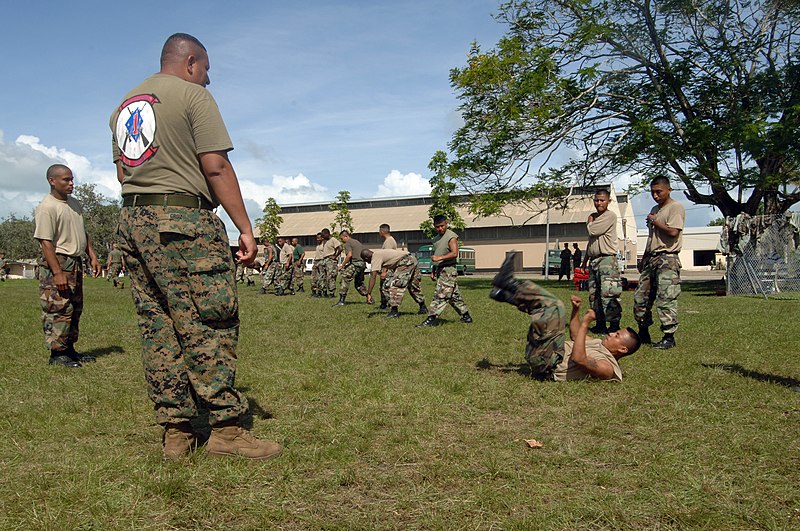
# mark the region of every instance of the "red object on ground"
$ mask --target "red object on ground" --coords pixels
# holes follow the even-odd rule
[[[588,270],[585,269],[575,268],[573,272],[573,283],[574,281],[576,291],[581,291],[582,283],[588,283],[588,277],[589,279]]]

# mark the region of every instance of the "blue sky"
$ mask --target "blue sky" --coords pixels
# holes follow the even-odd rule
[[[335,1],[279,2],[139,2],[123,10],[114,2],[16,2],[4,8],[5,29],[0,35],[0,68],[4,79],[0,89],[0,218],[9,214],[28,215],[48,189],[43,171],[52,162],[67,162],[80,182],[96,183],[100,192],[115,198],[119,193],[110,158],[109,114],[129,89],[158,69],[158,57],[165,38],[176,31],[192,33],[208,47],[211,64],[211,91],[218,102],[236,148],[231,154],[252,219],[258,216],[267,196],[283,204],[332,199],[339,190],[349,190],[354,198],[423,194],[428,191],[428,162],[435,151],[444,148],[459,123],[457,101],[449,84],[449,69],[464,64],[472,40],[491,48],[505,29],[492,18],[499,2],[488,0],[392,1],[388,2]],[[651,203],[646,195],[635,199],[638,217],[643,218]],[[694,208],[703,220],[711,216],[710,210]]]

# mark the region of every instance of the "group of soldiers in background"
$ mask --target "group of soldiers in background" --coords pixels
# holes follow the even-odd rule
[[[416,257],[407,250],[399,249],[388,224],[379,225],[379,233],[383,241],[381,249],[369,250],[346,230],[341,231],[337,238],[326,228],[317,233],[311,272],[311,298],[336,298],[338,277],[338,301],[332,305],[338,307],[344,306],[351,286],[370,304],[374,303],[372,292],[379,277],[380,311],[388,311],[387,318],[400,317],[399,308],[406,290],[419,307],[417,313],[427,317],[418,327],[437,326],[439,317],[449,303],[456,311],[462,323],[473,323],[472,318],[458,288],[456,266],[458,251],[458,236],[448,228],[448,220],[443,216],[436,216],[433,221],[437,234],[433,241],[434,247],[432,278],[437,283],[430,309],[426,304],[421,288],[421,275]],[[291,295],[304,291],[304,276],[306,265],[306,251],[295,238],[278,237],[275,243],[267,242],[263,259],[259,258],[252,268],[237,268],[236,281],[255,286],[253,276],[257,270],[261,276],[261,294],[267,294],[271,285],[278,296]],[[367,286],[366,275],[369,263],[370,277]]]

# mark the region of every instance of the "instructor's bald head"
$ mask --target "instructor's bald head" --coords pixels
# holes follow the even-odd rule
[[[207,51],[203,44],[194,36],[184,33],[175,33],[168,38],[163,46],[160,61],[161,73],[174,75],[186,81],[200,85],[204,87],[211,83],[208,76],[209,64]]]

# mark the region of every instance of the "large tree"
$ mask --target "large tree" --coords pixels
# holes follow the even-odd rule
[[[35,227],[34,221],[26,217],[19,218],[12,214],[0,222],[0,252],[4,253],[6,259],[13,260],[37,258],[40,254],[40,247],[37,241],[33,238]]]
[[[107,256],[113,243],[119,241],[116,231],[121,207],[118,201],[110,199],[103,195],[96,192],[94,184],[82,184],[75,187],[73,195],[82,205],[85,228],[98,255],[102,257]]]
[[[800,3],[787,0],[530,0],[502,4],[496,18],[509,29],[493,50],[485,51],[477,44],[472,45],[467,65],[451,71],[451,83],[457,93],[464,122],[449,143],[460,184],[472,193],[542,195],[535,188],[543,175],[560,178],[550,184],[585,184],[622,175],[636,175],[642,183],[661,173],[681,182],[690,201],[718,207],[723,215],[755,214],[761,204],[765,213],[781,213],[800,200],[798,164],[800,160],[800,70],[798,66],[800,30]]]

